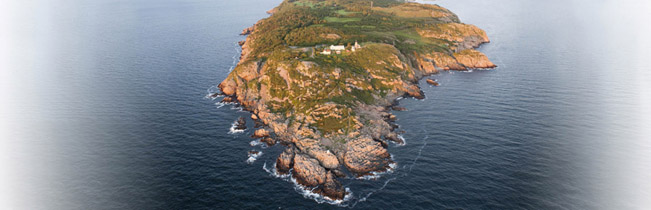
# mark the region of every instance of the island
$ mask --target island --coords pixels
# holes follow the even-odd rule
[[[224,102],[233,102],[250,112],[257,129],[252,136],[270,145],[280,144],[286,147],[276,160],[275,169],[279,174],[289,174],[302,186],[331,200],[341,200],[348,194],[341,183],[342,179],[366,176],[390,170],[393,160],[387,149],[391,143],[403,144],[395,123],[396,117],[389,111],[405,109],[396,106],[400,98],[407,97],[423,99],[424,95],[417,83],[421,78],[443,71],[476,69],[496,67],[485,55],[474,49],[489,41],[485,31],[475,26],[461,23],[457,15],[438,5],[390,0],[286,0],[269,12],[270,16],[243,31],[242,35],[248,35],[245,41],[241,42],[242,50],[239,63],[219,86]],[[439,85],[432,79],[430,84]]]

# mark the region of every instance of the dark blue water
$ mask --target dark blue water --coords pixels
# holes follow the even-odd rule
[[[427,96],[425,100],[404,99],[400,103],[410,111],[396,113],[407,145],[389,147],[398,168],[376,180],[344,180],[353,195],[340,205],[332,205],[305,195],[288,180],[272,176],[263,167],[270,168],[282,147],[251,146],[250,130],[237,134],[228,134],[232,121],[248,114],[205,98],[211,88],[225,78],[239,55],[237,41],[244,39],[236,34],[267,15],[263,12],[279,4],[280,0],[203,1],[146,1],[94,1],[36,2],[19,6],[11,16],[18,24],[12,25],[7,51],[2,74],[2,110],[3,166],[3,192],[0,208],[35,209],[262,209],[277,208],[302,209],[322,208],[495,209],[650,209],[651,203],[650,74],[651,44],[648,40],[649,3],[641,1],[496,1],[444,0],[437,3],[457,13],[463,22],[474,24],[487,31],[492,42],[479,48],[500,67],[489,71],[443,73],[434,76],[443,86],[435,87],[420,83]],[[249,150],[263,151],[254,163],[246,163]]]

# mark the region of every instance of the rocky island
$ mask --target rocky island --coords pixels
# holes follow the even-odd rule
[[[289,174],[307,189],[333,200],[342,200],[347,193],[341,183],[340,179],[358,177],[388,170],[392,161],[387,149],[390,142],[402,144],[391,110],[405,110],[396,106],[398,97],[425,98],[417,83],[423,77],[443,71],[496,67],[484,54],[474,49],[489,40],[485,32],[475,26],[461,23],[455,14],[440,6],[390,0],[286,0],[268,13],[272,15],[241,32],[248,37],[242,43],[242,52],[239,63],[219,86],[225,102],[235,102],[252,113],[251,117],[256,123],[255,137],[270,145],[278,143],[286,147],[277,159],[275,167],[278,173]]]

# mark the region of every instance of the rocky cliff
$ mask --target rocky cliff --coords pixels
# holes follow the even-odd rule
[[[403,143],[396,130],[395,117],[389,112],[399,97],[424,98],[423,93],[418,86],[418,80],[425,76],[448,70],[465,70],[469,68],[491,68],[496,67],[485,55],[473,49],[484,43],[490,42],[485,32],[477,27],[458,22],[458,17],[444,8],[434,5],[378,1],[375,7],[358,3],[338,3],[333,0],[319,1],[301,0],[297,1],[286,1],[270,12],[271,16],[246,29],[242,33],[248,36],[242,47],[240,62],[219,86],[226,102],[237,102],[246,110],[252,113],[252,119],[263,126],[253,134],[253,138],[261,138],[266,142],[278,142],[286,148],[276,160],[276,172],[283,174],[291,173],[298,183],[315,192],[334,200],[344,199],[346,192],[340,183],[341,179],[362,176],[387,170],[393,161],[387,149],[390,142]],[[319,54],[331,44],[349,45],[346,49],[333,55]],[[362,43],[354,49],[352,44],[357,41]]]

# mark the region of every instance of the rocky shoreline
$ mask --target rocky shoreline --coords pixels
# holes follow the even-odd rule
[[[288,71],[295,70],[302,74],[301,77],[310,77],[328,84],[332,80],[337,79],[340,69],[327,70],[333,73],[321,76],[310,71],[322,67],[311,61],[291,61],[294,65],[287,65],[288,61],[268,59],[256,59],[254,47],[256,41],[259,25],[263,23],[264,19],[244,30],[241,35],[248,35],[245,41],[240,43],[242,51],[237,68],[219,85],[224,102],[238,103],[244,110],[249,111],[258,128],[252,136],[271,146],[278,143],[286,147],[276,160],[276,169],[279,174],[291,174],[299,184],[314,192],[333,200],[342,200],[346,195],[346,191],[339,180],[348,177],[359,177],[388,170],[393,162],[387,149],[390,141],[400,145],[404,143],[398,134],[395,116],[390,113],[391,110],[403,111],[407,109],[397,106],[399,97],[411,97],[422,100],[425,96],[418,85],[420,79],[441,71],[496,67],[485,55],[473,49],[490,41],[483,30],[473,26],[457,23],[446,23],[445,28],[425,29],[417,31],[423,37],[453,40],[456,45],[450,47],[451,53],[434,52],[405,54],[392,45],[384,43],[368,43],[364,49],[386,51],[376,63],[401,71],[401,78],[393,78],[381,83],[393,87],[382,92],[383,96],[372,95],[372,103],[355,103],[349,107],[343,107],[335,103],[315,104],[306,115],[297,111],[279,112],[273,104],[289,100],[287,96],[282,98],[272,93],[276,90],[268,83],[262,81],[280,82],[291,87],[306,87],[311,85],[311,81],[299,80],[292,77]],[[348,126],[329,132],[324,129],[334,123],[328,120],[343,121],[348,119]],[[350,87],[359,88],[363,85],[351,80],[346,80],[346,90],[354,92]],[[383,78],[380,73],[371,72],[372,78]],[[275,15],[283,8],[275,8],[268,13]],[[439,82],[428,80],[429,84],[437,86]],[[277,70],[279,77],[270,74]],[[258,85],[257,89],[250,87]],[[447,17],[443,20],[454,19]]]

